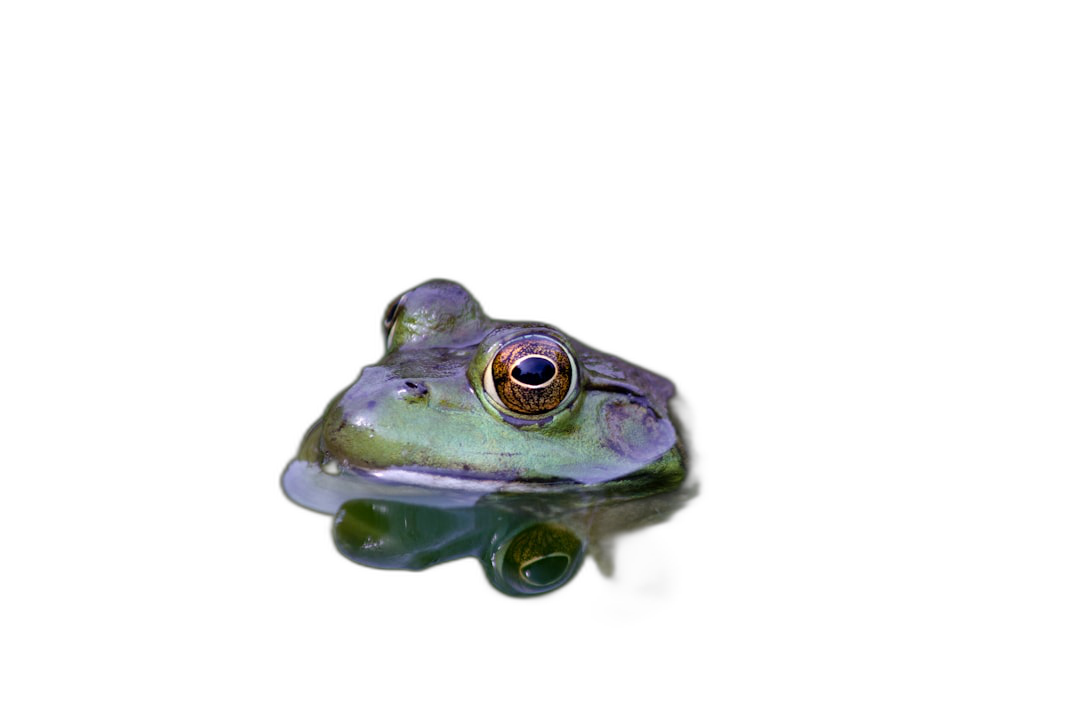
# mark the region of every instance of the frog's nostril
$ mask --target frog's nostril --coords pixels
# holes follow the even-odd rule
[[[402,387],[398,391],[398,396],[407,401],[414,402],[425,398],[428,392],[428,388],[424,383],[416,381],[409,380],[404,382]]]

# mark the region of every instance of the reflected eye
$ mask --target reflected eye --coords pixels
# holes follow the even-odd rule
[[[574,387],[576,369],[574,362],[566,348],[559,342],[549,337],[536,335],[518,338],[502,347],[492,359],[485,373],[484,384],[485,390],[494,403],[511,412],[526,415],[540,415],[557,409]]]
[[[545,522],[526,527],[504,545],[495,555],[493,567],[499,582],[496,586],[513,595],[532,595],[556,589],[567,582],[577,571],[584,556],[585,547],[582,538],[568,528],[555,523]]]
[[[576,572],[583,548],[578,536],[566,529],[553,524],[534,525],[518,533],[509,543],[502,554],[499,570],[503,581],[519,594],[530,595],[547,592],[564,583]]]
[[[389,304],[383,318],[383,326],[384,338],[388,347],[393,333],[393,329],[401,309],[408,294],[404,293]]]

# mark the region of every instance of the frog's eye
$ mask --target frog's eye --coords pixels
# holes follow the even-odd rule
[[[389,304],[383,318],[383,326],[384,338],[388,348],[393,334],[393,330],[408,293],[404,293]]]
[[[541,415],[556,410],[571,392],[576,381],[576,366],[572,357],[563,344],[547,336],[531,335],[513,340],[500,348],[489,363],[484,376],[484,389],[491,400],[503,409],[522,415]]]

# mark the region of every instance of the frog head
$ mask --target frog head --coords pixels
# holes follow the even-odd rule
[[[490,319],[465,287],[446,280],[432,280],[406,292],[391,303],[382,319],[387,351],[377,363],[364,367],[358,379],[331,402],[322,420],[312,427],[299,456],[332,472],[360,472],[409,483],[430,485],[567,482],[595,484],[639,474],[673,475],[683,473],[683,451],[667,407],[675,388],[667,379],[620,359],[593,349],[547,323],[512,322]]]

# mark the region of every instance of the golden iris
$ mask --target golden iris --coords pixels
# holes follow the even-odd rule
[[[574,379],[574,363],[563,344],[545,336],[526,336],[508,343],[499,350],[491,361],[485,381],[485,388],[490,396],[494,394],[507,410],[524,415],[537,415],[551,412],[559,406],[571,391]]]

